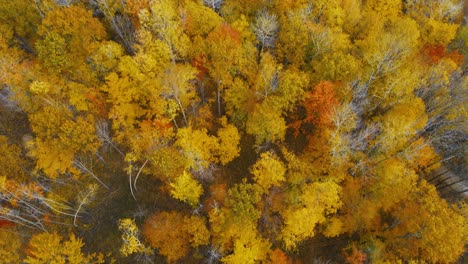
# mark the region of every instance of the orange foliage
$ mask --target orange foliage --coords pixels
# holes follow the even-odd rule
[[[270,260],[272,264],[292,264],[292,261],[281,249],[277,248],[276,249],[270,252],[269,254]]]
[[[352,264],[360,264],[364,263],[367,259],[367,255],[358,249],[353,244],[352,249],[352,251],[345,256],[346,262]]]
[[[108,108],[105,99],[104,95],[97,89],[96,88],[92,88],[84,95],[86,99],[90,101],[91,103],[91,108],[97,113],[99,117],[106,118],[107,118],[108,114]]]
[[[210,186],[210,196],[209,198],[205,200],[204,207],[206,210],[208,212],[224,204],[225,199],[227,196],[227,184],[225,183],[222,183],[218,184],[214,184]]]
[[[448,52],[445,46],[441,45],[428,45],[430,46],[426,46],[423,50],[423,54],[428,58],[430,63],[434,64],[438,63],[441,59],[446,58],[450,59],[456,63],[457,65],[461,65],[462,64],[464,59],[464,55],[459,53],[457,49],[454,50],[450,52]]]
[[[216,41],[216,40],[224,42],[228,42],[232,43],[236,45],[240,45],[241,43],[241,38],[239,32],[233,28],[233,27],[226,23],[222,23],[219,27],[208,35],[208,39],[212,41]]]
[[[332,123],[331,119],[334,108],[339,104],[335,91],[335,87],[334,83],[327,81],[322,81],[315,85],[312,91],[306,93],[306,98],[302,105],[305,110],[305,117],[290,124],[290,126],[294,129],[296,137],[300,133],[305,133],[304,128],[307,125],[312,125],[320,127],[329,127]]]
[[[193,66],[198,70],[197,79],[201,80],[202,79],[205,77],[207,72],[208,72],[208,68],[206,67],[209,62],[207,60],[206,56],[203,54],[199,54],[199,55],[194,57],[192,60],[192,66]]]
[[[126,5],[125,7],[126,11],[130,16],[133,26],[137,29],[138,29],[140,25],[138,17],[140,10],[145,9],[149,7],[149,0],[134,0],[132,1],[126,1]]]
[[[205,221],[203,218],[195,216],[186,216],[178,212],[162,212],[154,214],[147,219],[143,227],[143,235],[152,247],[158,248],[160,254],[167,257],[169,263],[174,262],[188,254],[190,247],[197,247],[208,243],[209,233],[205,225]]]
[[[7,220],[4,220],[0,219],[0,228],[6,228],[15,226],[15,224],[14,223]]]

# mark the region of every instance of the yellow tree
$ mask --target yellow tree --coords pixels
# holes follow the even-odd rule
[[[159,0],[150,2],[149,8],[140,10],[139,15],[139,20],[143,28],[151,32],[155,35],[164,43],[169,47],[170,57],[173,64],[179,59],[184,58],[187,54],[189,49],[190,39],[183,31],[183,23],[178,11],[178,3],[170,0]]]
[[[410,101],[403,101],[387,112],[381,119],[381,123],[380,123],[382,132],[378,138],[378,142],[381,148],[381,150],[386,156],[406,148],[418,131],[422,130],[425,126],[427,121],[427,117],[425,113],[425,109],[424,102],[419,98],[414,98]]]
[[[364,37],[356,42],[357,47],[361,50],[363,60],[367,65],[368,69],[367,74],[364,78],[368,78],[366,82],[371,83],[389,74],[398,70],[405,63],[407,59],[411,59],[417,49],[419,44],[418,39],[420,35],[417,24],[414,20],[407,18],[397,19],[389,21],[387,26],[383,21],[371,16],[365,25]]]
[[[0,158],[0,166],[2,169],[2,176],[10,177],[19,181],[22,181],[26,179],[26,174],[22,167],[23,167],[27,164],[21,155],[21,149],[17,146],[13,144],[9,144],[8,139],[4,136],[0,135],[0,152],[3,154]]]
[[[416,1],[413,0],[409,1],[404,1],[405,8],[410,16],[414,18],[420,25],[423,30],[421,30],[421,36],[423,41],[428,44],[432,44],[446,46],[455,36],[457,29],[461,23],[459,23],[463,18],[463,2],[453,0],[431,1],[423,0],[425,1]]]
[[[281,184],[285,180],[285,176],[286,168],[284,165],[274,153],[270,152],[263,152],[260,156],[256,163],[251,167],[250,171],[254,176],[255,181],[261,186],[264,192],[268,192],[268,189],[273,186],[277,186]]]
[[[238,129],[232,124],[228,123],[227,119],[224,115],[219,121],[222,127],[217,130],[218,145],[217,154],[219,161],[222,165],[225,165],[231,161],[239,156],[240,152],[239,141],[240,143],[240,135]]]
[[[295,1],[298,6],[295,6],[293,10],[291,10],[291,6],[278,7],[279,11],[282,11],[279,16],[279,20],[281,28],[278,34],[276,49],[280,61],[287,64],[291,64],[299,68],[304,64],[304,58],[306,54],[306,47],[310,40],[310,27],[312,26],[310,22],[313,18],[312,15],[304,1]],[[282,1],[276,1],[278,6],[281,5],[293,5],[291,1],[287,3],[281,3]]]
[[[301,187],[301,193],[298,197],[298,201],[296,205],[291,206],[287,208],[281,213],[284,219],[284,226],[279,237],[283,242],[286,249],[295,249],[299,243],[314,236],[316,232],[315,229],[318,224],[324,223],[329,215],[336,213],[342,204],[340,196],[341,188],[336,182],[328,180],[330,181],[316,182],[309,184],[303,184]]]
[[[195,68],[189,65],[183,64],[176,64],[167,69],[164,75],[163,80],[163,87],[162,96],[167,100],[174,100],[178,107],[178,110],[181,112],[185,122],[185,125],[188,125],[188,122],[186,112],[186,108],[193,104],[196,98],[195,89],[191,81],[195,79],[196,72]]]
[[[38,30],[40,38],[36,44],[39,59],[43,62],[48,71],[52,73],[61,73],[73,79],[92,81],[94,77],[92,70],[87,62],[88,58],[96,47],[99,40],[106,38],[106,33],[103,26],[98,19],[94,18],[90,11],[81,6],[69,6],[71,7],[56,8],[49,12],[43,20]]]
[[[211,231],[213,238],[213,244],[219,247],[221,252],[229,252],[234,249],[237,240],[237,250],[239,253],[228,258],[242,258],[242,252],[250,252],[252,257],[263,256],[258,254],[265,254],[265,250],[260,250],[265,246],[265,242],[258,233],[256,229],[258,219],[260,218],[261,214],[257,207],[261,197],[261,190],[257,184],[249,184],[245,182],[235,185],[228,190],[228,195],[224,202],[224,206],[219,209],[219,205],[209,212]],[[256,241],[259,243],[258,247],[254,245],[253,251],[243,251],[242,247]],[[250,232],[244,238],[240,237],[247,232]]]
[[[17,2],[2,1],[0,4],[0,20],[1,24],[6,26],[11,29],[18,39],[27,49],[31,50],[32,46],[34,42],[37,38],[37,27],[40,23],[41,17],[34,4],[26,0],[15,1]]]
[[[3,225],[0,229],[0,257],[4,263],[20,263],[20,257],[19,250],[21,247],[21,243],[18,231],[14,229],[5,228]]]
[[[269,103],[273,100],[266,99],[263,102],[256,105],[253,111],[248,117],[246,124],[246,132],[251,135],[255,136],[257,144],[261,144],[267,142],[283,141],[285,136],[286,130],[286,124],[281,112],[275,105]]]
[[[123,244],[120,249],[120,252],[126,257],[131,255],[137,253],[151,254],[151,250],[140,241],[140,232],[133,219],[125,218],[119,220],[119,229],[122,233]]]
[[[200,38],[205,37],[214,29],[222,23],[222,19],[214,10],[195,1],[186,1],[184,7],[184,11],[186,16],[185,21],[183,24],[184,29],[191,38],[195,41],[201,41]]]
[[[174,182],[170,183],[170,185],[172,188],[171,192],[171,196],[183,202],[186,202],[194,208],[198,206],[200,197],[203,193],[203,189],[199,182],[193,178],[191,174],[185,171],[181,175],[175,178]]]
[[[187,159],[187,167],[196,171],[201,172],[211,164],[216,163],[226,164],[238,156],[240,151],[239,146],[240,136],[236,127],[227,123],[227,119],[224,117],[219,120],[221,126],[217,132],[217,136],[209,135],[207,130],[205,128],[199,129],[194,129],[190,126],[179,129],[177,133],[177,141],[175,142],[175,146],[180,148]]]
[[[382,232],[382,236],[385,241],[384,246],[384,257],[390,260],[398,258],[403,259],[412,259],[430,262],[454,262],[464,253],[464,246],[467,240],[466,226],[468,220],[443,199],[439,197],[434,187],[422,180],[401,203],[395,205],[392,209],[391,213],[394,221]],[[418,216],[414,218],[414,211],[418,211]]]
[[[28,245],[30,250],[29,250],[28,255],[23,261],[30,264],[55,263],[68,263],[72,264],[85,263],[104,263],[101,256],[96,256],[96,254],[87,255],[80,250],[85,245],[78,237],[78,239],[71,233],[69,240],[64,240],[61,236],[56,233],[40,233],[33,236],[30,240]]]
[[[36,167],[44,171],[50,178],[55,178],[61,173],[70,172],[77,173],[77,169],[73,167],[73,163],[78,154],[95,153],[99,145],[95,127],[94,119],[91,115],[85,116],[79,116],[75,118],[69,110],[63,107],[45,106],[41,111],[30,115],[30,120],[32,128],[36,135],[34,139],[30,144],[30,153],[36,160]]]
[[[365,5],[364,6],[365,12],[370,12],[369,16],[373,15],[374,16],[378,16],[382,18],[387,19],[394,18],[401,14],[402,10],[402,1],[400,0],[394,0],[396,1],[388,0],[370,0],[372,1],[367,1]]]
[[[116,142],[129,146],[138,157],[151,154],[156,149],[167,143],[168,139],[172,137],[172,127],[171,123],[181,109],[173,98],[176,94],[180,100],[179,93],[186,92],[183,88],[191,88],[184,83],[184,87],[174,86],[165,86],[163,80],[166,79],[168,85],[178,84],[170,81],[174,79],[173,75],[165,75],[165,70],[170,64],[170,52],[166,44],[160,40],[154,39],[150,32],[142,30],[139,34],[140,45],[136,47],[137,51],[134,57],[124,56],[119,60],[116,71],[106,75],[106,83],[99,88],[106,94],[109,105],[108,117],[112,122],[112,126]],[[171,90],[176,88],[180,90]]]
[[[202,171],[208,167],[210,163],[214,163],[218,161],[215,155],[218,146],[218,142],[215,136],[208,135],[207,131],[205,128],[198,130],[193,129],[190,127],[186,127],[178,130],[177,135],[177,140],[175,146],[179,147],[187,160],[187,167],[196,171]]]
[[[248,264],[252,264],[266,261],[271,245],[267,239],[263,238],[257,233],[255,229],[244,229],[239,235],[239,237],[234,240],[233,253],[222,258],[221,260],[223,263],[234,264],[239,264],[243,263]]]
[[[223,91],[237,88],[233,84],[235,76],[250,77],[251,73],[254,68],[255,48],[249,40],[243,37],[242,32],[230,25],[226,23],[221,23],[218,27],[209,33],[203,46],[202,50],[204,55],[209,59],[206,67],[210,76],[214,80],[216,91],[216,99],[218,114],[221,117],[221,100]]]

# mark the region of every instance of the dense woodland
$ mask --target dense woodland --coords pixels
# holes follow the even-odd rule
[[[0,0],[0,241],[0,263],[444,263],[455,263],[463,256],[468,239],[467,171],[467,71],[468,36],[467,17],[463,17],[463,1],[451,0]]]

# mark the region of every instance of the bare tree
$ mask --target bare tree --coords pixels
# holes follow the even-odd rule
[[[111,0],[94,0],[97,6],[104,16],[110,25],[112,29],[117,35],[119,37],[128,53],[132,55],[134,54],[133,46],[135,42],[135,31],[132,22],[127,14],[125,14],[124,10],[116,10],[112,5]],[[123,8],[125,5],[125,0],[113,0],[116,1],[120,1],[119,5]]]
[[[87,174],[91,176],[98,181],[101,185],[107,189],[109,189],[109,187],[97,177],[94,173],[92,168],[93,164],[92,158],[89,163],[89,167],[86,163],[84,158],[76,158],[73,162],[73,166],[77,168],[82,172]]]
[[[68,7],[73,4],[74,1],[75,3],[75,0],[54,0],[54,3],[57,5],[64,7]]]
[[[110,135],[109,126],[106,120],[101,120],[97,122],[96,123],[96,130],[99,138],[103,146],[104,150],[107,150],[109,146],[113,148],[123,157],[125,156],[123,152],[118,148],[112,140],[111,136]]]
[[[213,9],[214,11],[219,12],[219,11],[224,0],[203,0],[204,5],[209,7]]]
[[[461,0],[408,0],[404,1],[406,9],[411,13],[420,13],[426,17],[434,19],[452,23],[458,20],[463,14],[463,6],[465,1]]]
[[[263,10],[257,14],[255,21],[253,25],[253,30],[257,38],[260,42],[263,48],[271,48],[275,46],[276,37],[279,30],[279,25],[277,17],[275,14],[272,14],[267,11]]]

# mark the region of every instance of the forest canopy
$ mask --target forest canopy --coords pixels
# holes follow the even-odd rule
[[[0,0],[0,221],[0,262],[10,263],[454,263],[464,255],[468,239],[467,169],[468,23],[463,1],[455,0],[25,0]]]

